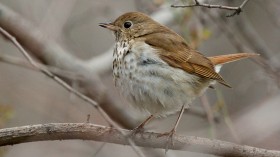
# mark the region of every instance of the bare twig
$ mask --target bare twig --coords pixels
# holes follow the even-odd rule
[[[210,107],[209,101],[207,97],[207,95],[203,95],[202,97],[201,95],[201,103],[206,113],[208,121],[210,125],[211,133],[212,137],[215,138],[216,136],[216,126],[214,120],[214,114],[212,110],[211,109],[211,105]]]
[[[143,157],[145,156],[141,151],[140,149],[136,148],[134,142],[128,137],[126,135],[120,128],[107,114],[99,105],[97,102],[91,99],[73,88],[60,78],[55,75],[48,70],[42,67],[34,60],[32,58],[25,50],[16,39],[16,38],[11,35],[6,31],[2,28],[0,26],[0,32],[15,45],[24,56],[29,62],[32,66],[40,71],[55,81],[60,85],[70,92],[74,94],[81,99],[95,107],[100,114],[105,120],[107,122],[119,131],[123,136],[127,138],[128,142],[136,153],[141,157]]]
[[[229,114],[228,112],[228,108],[227,105],[224,100],[222,93],[218,90],[216,90],[217,100],[218,100],[217,102],[217,106],[222,114],[223,114],[224,120],[227,127],[229,128],[230,132],[237,143],[241,143],[240,137],[239,137],[233,124]]]
[[[120,132],[113,128],[102,126],[86,123],[51,123],[49,124],[42,124],[17,127],[12,128],[0,129],[0,146],[11,145],[22,143],[39,141],[58,140],[66,140],[75,139],[88,140],[99,141],[124,145],[128,145],[127,141]],[[280,157],[280,151],[269,150],[243,145],[239,145],[232,143],[223,141],[197,137],[176,135],[174,137],[174,145],[169,149],[177,150],[197,152],[223,156],[240,157],[253,157],[257,156],[270,157]],[[166,137],[157,137],[161,134],[157,133],[145,132],[141,134],[136,134],[133,138],[137,146],[146,147],[159,148],[164,149],[166,145]],[[127,134],[131,133],[131,131],[125,130],[121,130]]]
[[[242,11],[242,8],[246,5],[249,0],[244,0],[242,4],[237,8],[239,9],[237,9],[231,14],[227,15],[227,17],[231,17],[235,15],[239,15]]]
[[[94,153],[92,156],[95,157],[99,154],[106,144],[107,143],[103,142]]]
[[[231,14],[227,15],[227,17],[231,17],[235,15],[239,15],[242,11],[243,7],[246,5],[249,0],[244,0],[242,4],[240,6],[236,7],[227,6],[221,5],[215,5],[203,3],[198,2],[198,0],[194,0],[194,4],[184,5],[171,5],[171,7],[178,8],[194,7],[198,7],[215,8],[227,10],[231,10],[235,11]]]
[[[50,66],[45,65],[38,63],[37,63],[41,68],[48,69],[48,70],[56,75],[64,77],[71,80],[80,80],[84,79],[84,77],[77,73],[70,71],[65,70]],[[27,61],[17,57],[15,57],[8,55],[0,54],[0,62],[2,62],[17,66],[31,70],[37,71],[39,70],[35,68],[28,62]]]

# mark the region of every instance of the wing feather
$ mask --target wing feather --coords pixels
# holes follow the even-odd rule
[[[195,50],[189,47],[186,43],[184,39],[174,32],[170,30],[166,30],[166,32],[162,32],[158,33],[150,34],[146,36],[144,41],[155,49],[156,49],[158,54],[160,58],[171,66],[177,68],[179,68],[189,73],[200,76],[206,78],[216,80],[222,84],[226,86],[230,87],[223,79],[219,74],[215,72],[214,65],[211,61],[211,60],[204,56],[202,54]]]

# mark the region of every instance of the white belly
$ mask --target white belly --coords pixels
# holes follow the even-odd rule
[[[155,53],[151,53],[152,50],[148,45],[140,47],[136,45],[136,47],[132,47],[129,53],[124,56],[124,61],[120,62],[117,67],[116,64],[113,68],[115,81],[116,86],[120,89],[122,94],[130,101],[133,106],[150,113],[156,116],[165,116],[172,113],[179,111],[183,104],[187,106],[208,87],[211,81],[200,81],[198,77],[194,75],[189,74],[180,69],[171,67],[157,57]],[[114,58],[115,62],[121,61],[117,58],[117,54],[114,52]],[[193,88],[195,84],[197,88]],[[122,55],[118,54],[119,57]]]

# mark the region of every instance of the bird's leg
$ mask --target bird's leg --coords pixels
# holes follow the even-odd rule
[[[166,153],[168,150],[169,143],[171,143],[173,147],[174,143],[173,142],[173,137],[176,132],[176,130],[180,121],[181,118],[184,112],[185,106],[185,104],[184,104],[181,109],[179,115],[173,128],[170,132],[163,133],[158,136],[158,137],[167,136],[168,136],[167,142],[165,150]]]
[[[144,128],[145,125],[155,117],[152,115],[151,115],[146,119],[138,126],[132,130],[132,135],[134,135],[139,132],[143,132]]]

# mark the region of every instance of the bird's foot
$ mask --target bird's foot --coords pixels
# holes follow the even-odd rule
[[[130,136],[134,136],[138,133],[140,133],[144,132],[144,127],[150,120],[154,118],[153,114],[152,116],[151,114],[148,118],[143,121],[140,125],[133,129],[131,134],[130,135]]]
[[[169,146],[174,146],[173,136],[174,136],[176,132],[175,128],[174,128],[169,132],[161,133],[161,134],[156,137],[158,137],[167,136],[167,140],[165,149],[165,153],[167,153]]]

